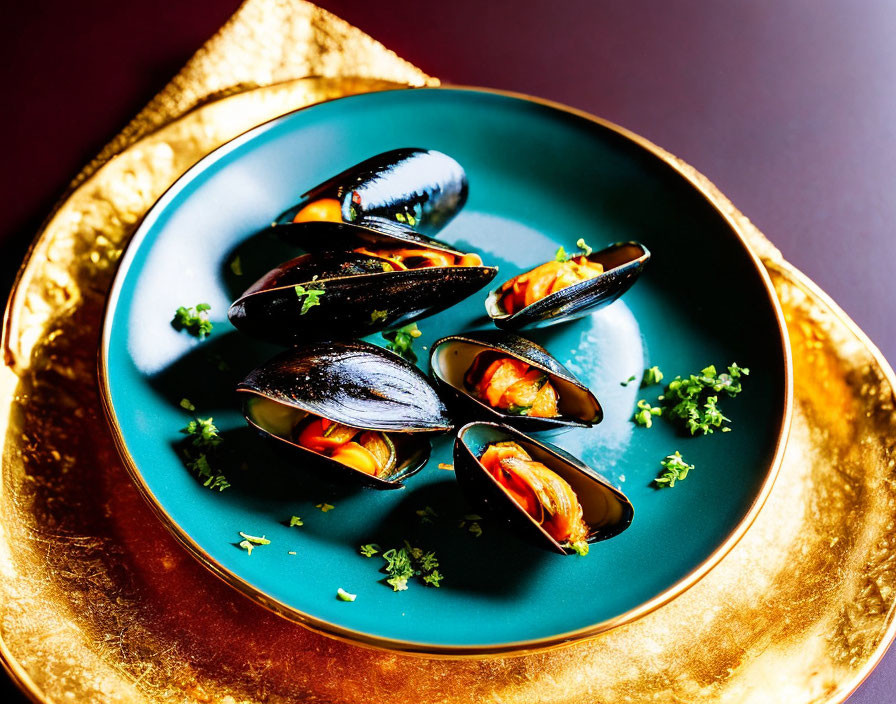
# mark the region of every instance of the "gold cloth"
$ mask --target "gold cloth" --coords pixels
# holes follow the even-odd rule
[[[795,417],[779,479],[752,529],[707,577],[674,601],[634,623],[590,639],[538,654],[480,659],[432,659],[366,649],[321,636],[269,613],[225,586],[185,553],[152,515],[122,469],[101,412],[94,371],[103,307],[116,261],[141,215],[186,168],[226,140],[263,120],[320,100],[381,88],[435,82],[354,28],[312,5],[294,0],[249,0],[169,85],[79,177],[34,244],[7,309],[0,374],[0,417],[4,433],[0,527],[0,653],[8,669],[36,701],[117,702],[499,702],[786,702],[790,704],[841,702],[875,663],[894,633],[893,612],[896,595],[896,416],[893,405],[893,373],[869,341],[826,295],[786,262],[759,232],[693,168],[679,162],[682,172],[705,187],[738,223],[770,271],[787,319],[794,354]]]

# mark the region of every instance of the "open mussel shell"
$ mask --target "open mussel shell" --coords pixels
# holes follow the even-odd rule
[[[321,199],[336,199],[339,203],[343,222],[377,230],[388,229],[391,224],[408,225],[418,232],[429,235],[437,233],[453,218],[466,202],[468,190],[466,175],[460,164],[449,156],[438,151],[415,148],[402,148],[381,153],[347,169],[302,195],[300,202],[280,215],[275,222],[275,226],[287,226],[304,206]]]
[[[287,350],[251,372],[236,388],[244,400],[243,409],[248,423],[264,436],[270,438],[295,459],[297,468],[312,470],[324,479],[334,483],[354,483],[378,489],[400,489],[404,480],[421,470],[430,456],[431,434],[451,430],[452,424],[445,407],[429,380],[413,365],[384,349],[359,341],[306,345]],[[307,413],[355,428],[388,433],[396,448],[397,465],[383,477],[372,476],[297,444],[292,434]]]
[[[362,247],[368,248],[411,247],[425,248],[460,256],[466,253],[438,240],[420,233],[406,225],[386,221],[381,228],[373,229],[352,224],[317,221],[276,226],[275,231],[283,240],[308,252],[344,251]]]
[[[631,524],[634,514],[633,507],[624,494],[579,460],[557,446],[539,442],[508,426],[493,423],[475,422],[459,428],[454,447],[454,464],[456,478],[464,495],[477,511],[501,520],[525,540],[550,551],[562,554],[571,554],[572,550],[561,545],[521,508],[483,466],[478,459],[491,443],[509,441],[516,442],[536,461],[540,462],[557,474],[571,486],[583,508],[583,518],[591,529],[586,541],[592,543],[608,539],[620,534]]]
[[[257,281],[231,306],[228,315],[232,324],[246,334],[278,344],[290,345],[311,339],[345,339],[362,336],[381,330],[398,327],[444,310],[479,290],[496,276],[496,267],[473,266],[433,267],[395,271],[385,259],[354,252],[324,252],[316,254],[307,254],[280,265]],[[308,296],[300,291],[317,290],[317,305],[307,306]]]
[[[596,277],[578,283],[546,296],[511,314],[506,313],[501,303],[500,287],[489,294],[485,304],[487,312],[497,327],[504,329],[518,330],[526,328],[541,327],[579,318],[613,302],[628,290],[638,278],[650,257],[650,253],[644,245],[636,242],[615,243],[602,250],[591,253],[587,258],[604,266],[604,272]]]
[[[503,331],[491,330],[447,336],[434,343],[431,349],[430,368],[442,396],[454,399],[459,414],[469,419],[483,419],[501,422],[521,430],[536,431],[572,426],[590,427],[603,419],[601,406],[592,392],[546,350],[538,344],[517,335]],[[477,355],[491,350],[523,361],[545,373],[558,394],[558,408],[561,416],[554,418],[541,418],[509,413],[494,407],[477,397],[466,386],[464,378]]]

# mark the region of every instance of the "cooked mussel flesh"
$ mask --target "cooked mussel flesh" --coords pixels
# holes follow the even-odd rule
[[[416,148],[401,148],[381,153],[347,169],[304,194],[298,204],[277,218],[275,225],[316,221],[342,222],[365,228],[387,229],[393,224],[405,225],[425,234],[434,234],[443,228],[465,204],[468,189],[465,172],[458,162],[441,152]]]
[[[576,377],[541,346],[518,335],[501,331],[482,331],[449,336],[441,339],[432,346],[430,366],[440,390],[455,399],[461,413],[470,418],[497,420],[522,430],[543,430],[566,426],[588,427],[602,420],[602,409],[597,399]]]
[[[310,339],[346,339],[400,326],[441,311],[457,303],[486,285],[497,273],[497,268],[475,265],[427,266],[432,260],[408,257],[400,262],[360,252],[322,252],[300,256],[279,266],[258,280],[231,307],[228,314],[233,325],[247,334],[279,344],[291,344]]]
[[[450,429],[451,421],[435,390],[418,369],[396,355],[363,341],[300,346],[283,353],[250,373],[236,390],[244,395],[243,412],[249,424],[299,460],[298,467],[314,469],[328,481],[351,481],[379,489],[401,489],[403,480],[423,468],[430,454],[429,435]]]
[[[626,497],[587,466],[558,447],[536,441],[510,427],[492,423],[470,423],[459,430],[454,449],[455,472],[463,492],[478,510],[501,519],[526,539],[544,548],[563,554],[587,552],[587,544],[617,536],[630,525],[634,511]]]
[[[518,329],[548,325],[580,317],[614,301],[632,286],[649,259],[650,253],[643,245],[635,242],[615,244],[596,252],[580,252],[568,258],[560,257],[510,279],[490,293],[486,301],[487,312],[499,328]]]

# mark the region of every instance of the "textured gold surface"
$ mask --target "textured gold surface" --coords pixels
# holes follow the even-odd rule
[[[94,372],[102,309],[114,263],[142,213],[185,168],[226,139],[271,116],[324,98],[387,86],[379,80],[423,83],[427,78],[340,21],[300,2],[253,0],[79,181],[36,242],[8,310],[0,393],[4,431],[0,525],[0,635],[5,663],[36,698],[48,701],[147,702],[219,701],[432,702],[840,702],[874,663],[892,634],[896,579],[896,459],[892,372],[870,344],[831,301],[781,259],[776,250],[726,201],[725,210],[738,221],[769,268],[785,312],[794,352],[796,408],[793,427],[778,481],[754,526],[717,568],[678,599],[631,625],[547,653],[480,660],[429,659],[370,650],[326,638],[272,615],[219,582],[184,552],[160,525],[127,478],[102,420]],[[329,77],[243,90],[312,71],[316,60],[290,62],[294,51],[313,58],[322,46],[330,58]],[[268,17],[281,23],[276,46],[265,45]],[[339,79],[369,62],[365,79]],[[283,39],[282,21],[295,16],[290,42]],[[679,167],[720,198],[693,168]],[[208,95],[240,93],[211,103]],[[367,59],[354,54],[357,40]]]

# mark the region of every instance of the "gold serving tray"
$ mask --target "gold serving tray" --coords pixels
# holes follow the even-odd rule
[[[778,480],[754,525],[721,563],[685,594],[632,624],[549,652],[477,659],[428,658],[363,648],[320,635],[271,614],[223,584],[186,554],[152,514],[121,466],[99,404],[95,364],[103,307],[116,261],[141,215],[184,170],[221,143],[262,121],[310,103],[353,93],[433,81],[344,23],[313,6],[281,0],[251,0],[160,97],[83,173],[33,245],[7,308],[0,373],[0,417],[5,428],[0,501],[0,654],[7,669],[35,701],[148,702],[220,701],[445,702],[784,702],[791,704],[842,702],[876,663],[894,634],[896,591],[896,421],[893,372],[867,338],[823,292],[790,265],[746,219],[698,172],[646,142],[710,195],[737,223],[769,271],[784,311],[793,350],[795,389],[794,421]],[[234,45],[261,50],[268,22],[303,42],[309,55],[330,51],[332,61],[315,64],[332,76],[268,83],[315,69],[256,57],[251,77],[231,66]],[[366,58],[351,62],[352,52],[330,44],[353,43]],[[344,78],[353,67],[374,67],[372,75]]]

